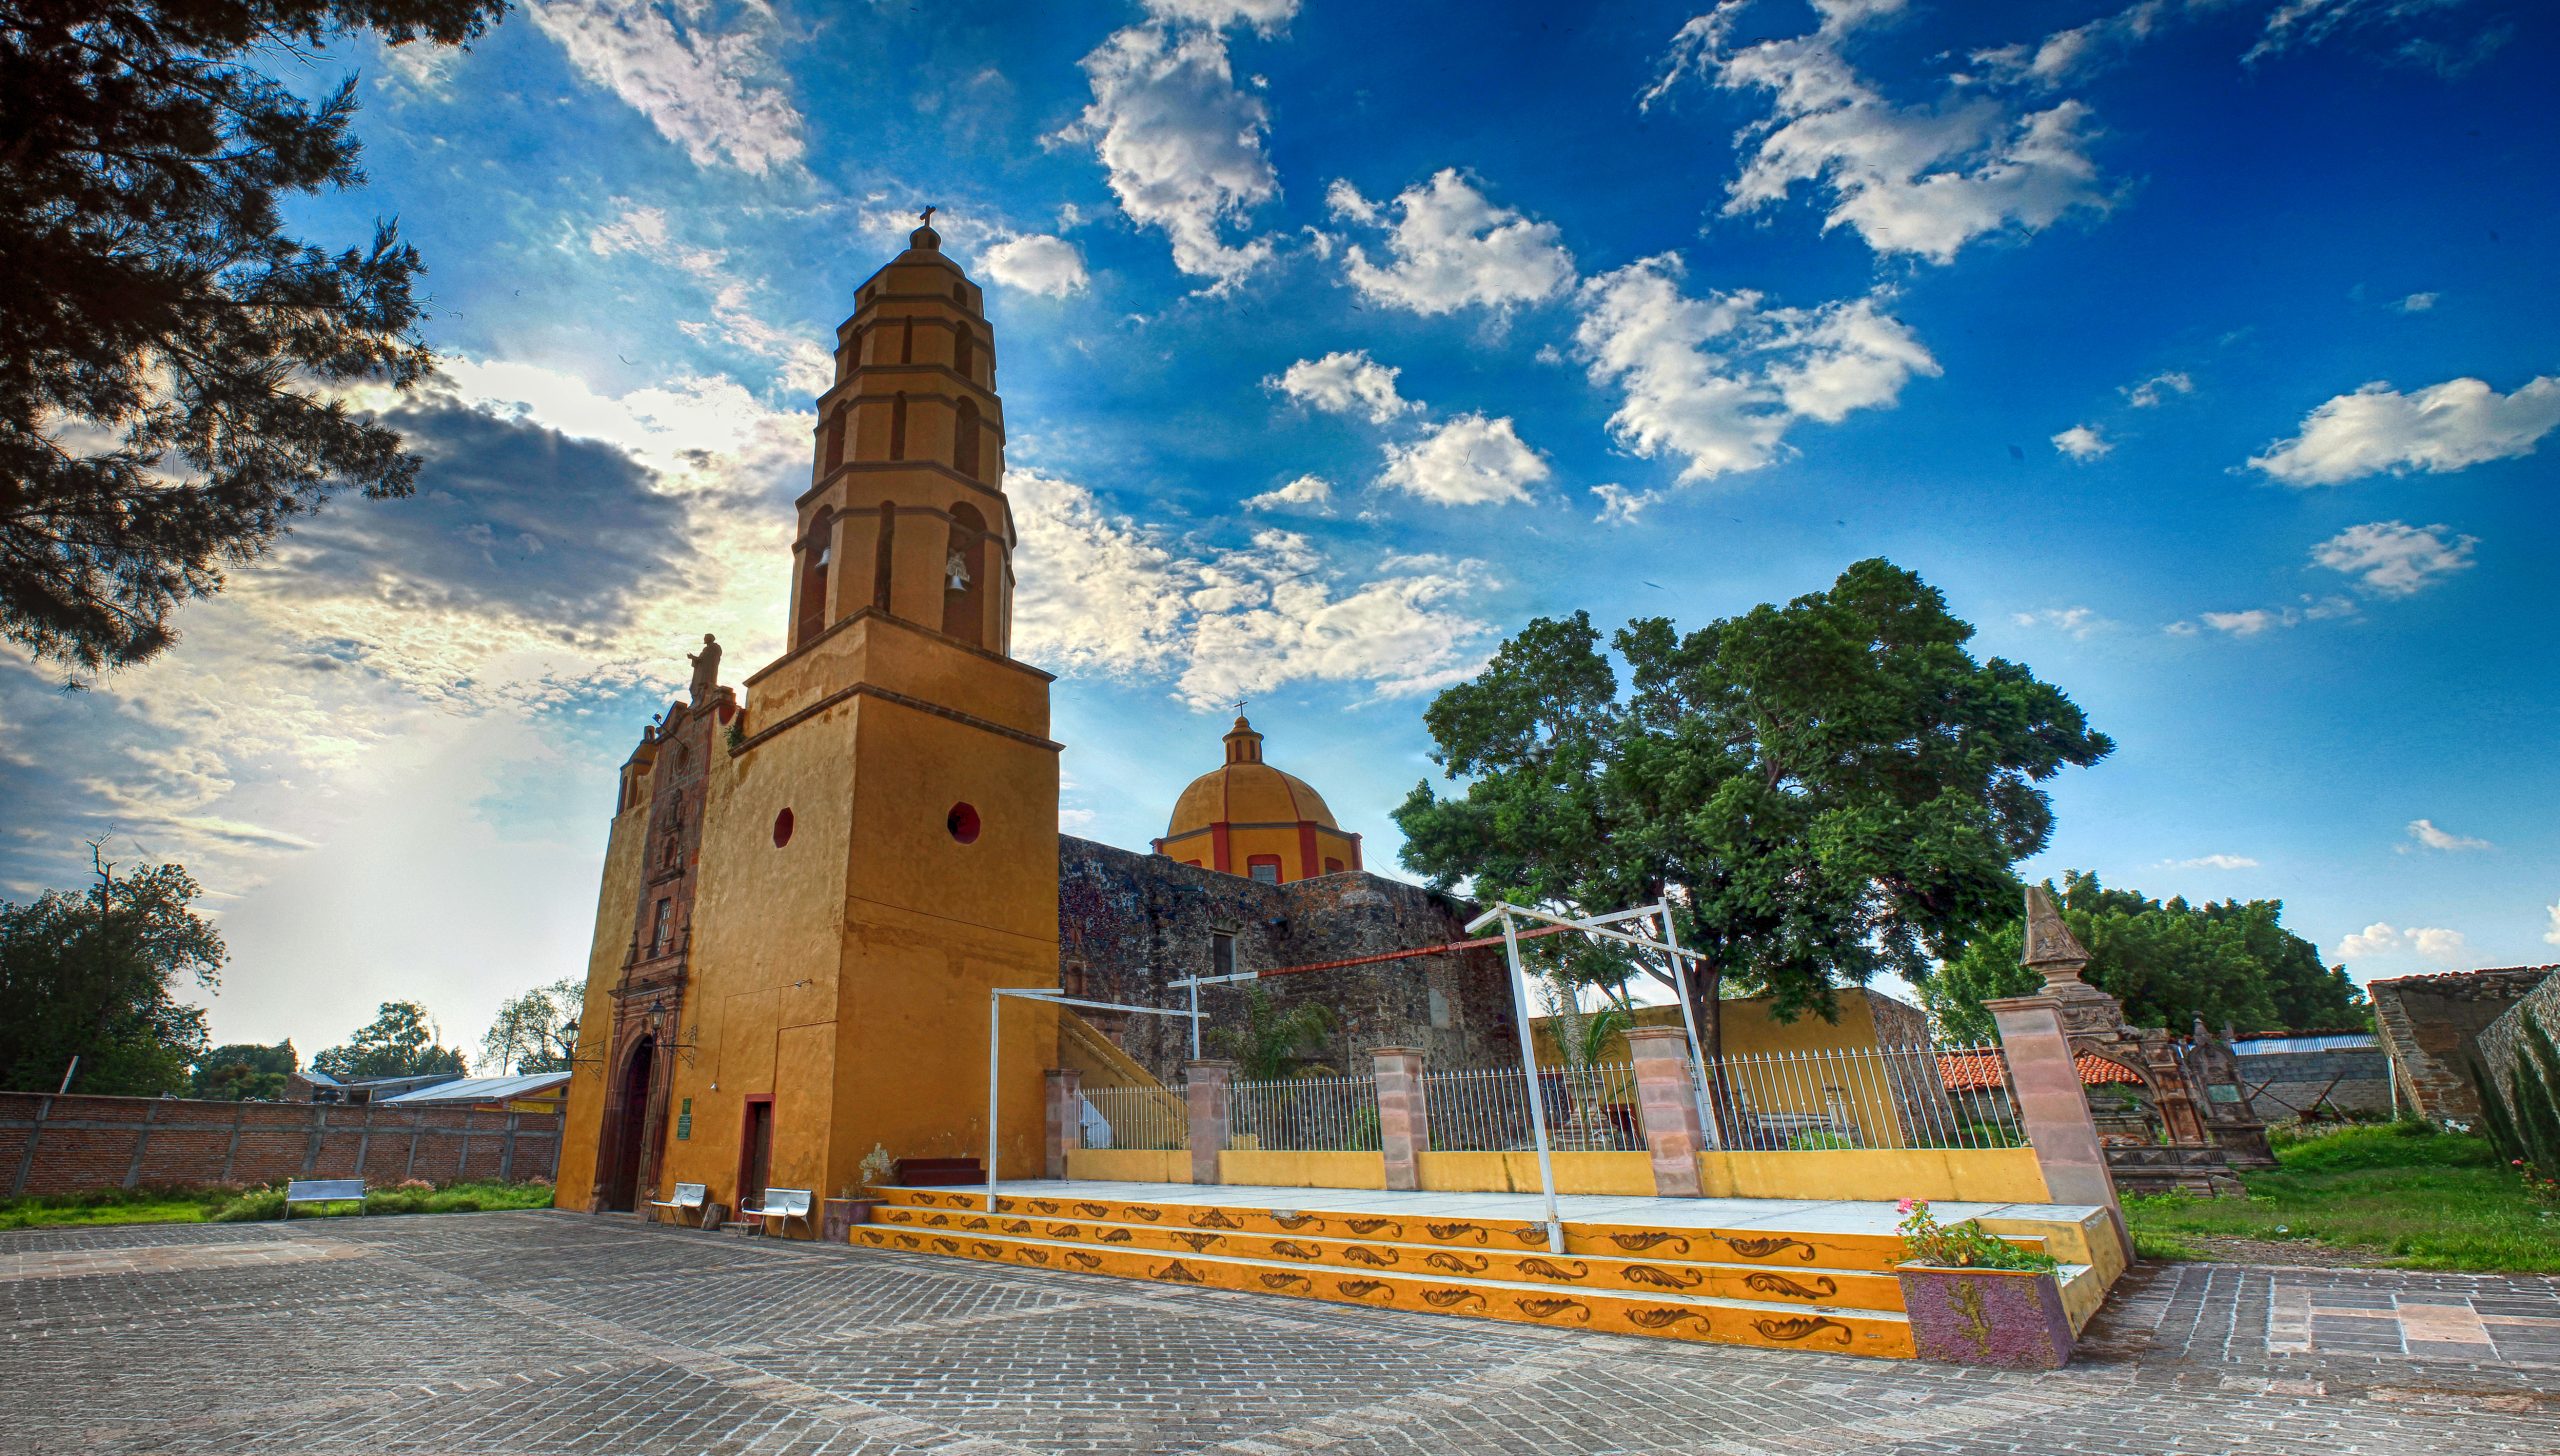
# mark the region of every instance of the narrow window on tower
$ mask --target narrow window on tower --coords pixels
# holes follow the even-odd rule
[[[893,544],[896,508],[893,502],[883,501],[879,508],[880,516],[876,540],[873,606],[883,611],[889,610],[891,603]]]
[[[900,363],[912,363],[914,332],[912,320],[906,320],[902,326]]]
[[[905,460],[907,424],[907,397],[902,391],[893,397],[890,424],[888,458],[893,461]]]
[[[811,536],[804,544],[804,566],[801,587],[797,640],[804,643],[824,629],[828,621],[827,597],[833,528],[831,517],[823,512],[815,522]]]
[[[840,405],[830,414],[825,434],[824,468],[831,469],[841,464],[844,458],[844,446],[848,409],[846,405]]]
[[[672,903],[670,898],[661,898],[656,902],[651,944],[653,956],[664,954],[668,944],[671,927]]]
[[[964,326],[955,331],[954,369],[965,380],[974,380],[974,361],[975,343],[973,334]]]
[[[972,400],[963,397],[955,412],[955,430],[954,469],[975,480],[979,471],[981,424],[978,408]]]
[[[975,647],[984,645],[987,560],[985,518],[966,502],[953,506],[945,566],[944,616],[941,626],[945,634]]]

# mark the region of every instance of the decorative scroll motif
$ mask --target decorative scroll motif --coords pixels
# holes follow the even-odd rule
[[[1477,1291],[1461,1289],[1427,1289],[1420,1292],[1420,1298],[1428,1305],[1436,1309],[1449,1310],[1464,1308],[1475,1312],[1485,1308],[1485,1297]]]
[[[1134,1231],[1126,1228],[1113,1228],[1098,1234],[1099,1242],[1115,1244],[1130,1242],[1134,1237]]]
[[[1818,1256],[1814,1246],[1801,1240],[1776,1236],[1761,1238],[1741,1238],[1728,1235],[1715,1235],[1719,1239],[1745,1258],[1765,1258],[1792,1247],[1801,1251],[1801,1261],[1810,1262]]]
[[[1200,1284],[1204,1282],[1201,1275],[1174,1259],[1149,1276],[1154,1279],[1188,1284]]]
[[[1154,1207],[1143,1205],[1133,1205],[1127,1210],[1131,1215],[1149,1222],[1155,1222],[1163,1218],[1163,1210]]]
[[[1447,1241],[1471,1234],[1478,1246],[1487,1242],[1487,1232],[1482,1226],[1460,1222],[1447,1223],[1426,1223],[1425,1227],[1429,1234],[1436,1239]]]
[[[1321,1230],[1323,1221],[1315,1215],[1274,1210],[1268,1214],[1269,1220],[1285,1231],[1294,1232],[1312,1225]]]
[[[1000,1257],[1004,1251],[1002,1246],[994,1243],[980,1240],[973,1240],[970,1245],[979,1252],[982,1256],[990,1258]]]
[[[1839,1344],[1846,1346],[1854,1341],[1854,1333],[1848,1326],[1832,1319],[1820,1317],[1759,1318],[1750,1322],[1753,1328],[1766,1338],[1784,1342],[1800,1342],[1825,1330],[1837,1331]]]
[[[1435,1252],[1426,1257],[1425,1262],[1428,1266],[1456,1274],[1467,1275],[1483,1273],[1490,1265],[1489,1258],[1481,1255],[1471,1256],[1446,1252]]]
[[[1631,1283],[1672,1290],[1693,1289],[1704,1281],[1705,1274],[1695,1271],[1669,1270],[1647,1264],[1632,1264],[1625,1267],[1621,1275]]]
[[[1382,1229],[1388,1230],[1390,1237],[1402,1237],[1402,1226],[1398,1221],[1383,1219],[1345,1219],[1345,1226],[1357,1236],[1367,1237]]]
[[[1814,1275],[1810,1285],[1787,1276],[1767,1271],[1754,1271],[1746,1276],[1743,1282],[1747,1288],[1755,1292],[1809,1299],[1828,1298],[1837,1293],[1837,1283],[1830,1276]]]
[[[1047,1226],[1045,1230],[1046,1236],[1058,1239],[1080,1239],[1082,1235],[1079,1225],[1054,1223]]]
[[[1091,1271],[1102,1269],[1104,1262],[1098,1255],[1077,1251],[1064,1251],[1061,1256],[1068,1265],[1080,1269]]]
[[[1344,1296],[1355,1299],[1363,1299],[1372,1294],[1386,1291],[1389,1303],[1393,1301],[1392,1287],[1384,1282],[1375,1280],[1357,1279],[1337,1281],[1335,1288]]]
[[[1563,1298],[1515,1298],[1513,1302],[1516,1308],[1534,1318],[1544,1319],[1571,1311],[1575,1323],[1588,1324],[1591,1317],[1591,1307],[1580,1301]]]
[[[1017,1257],[1022,1261],[1045,1267],[1050,1263],[1049,1251],[1032,1248],[1023,1248],[1015,1251]]]
[[[1388,1267],[1400,1262],[1400,1252],[1395,1250],[1380,1251],[1359,1245],[1347,1245],[1343,1252],[1345,1258],[1373,1267]]]
[[[1044,1215],[1054,1214],[1060,1206],[1057,1202],[1047,1200],[1032,1200],[1027,1205],[1030,1210],[1036,1213]]]
[[[1702,1332],[1710,1323],[1705,1314],[1692,1310],[1674,1308],[1652,1308],[1627,1311],[1628,1321],[1643,1330],[1659,1331],[1673,1327],[1685,1320],[1696,1320]]]
[[[948,1227],[953,1222],[948,1214],[935,1213],[924,1220],[927,1225],[935,1227]]]
[[[1003,1232],[1013,1234],[1026,1234],[1032,1232],[1033,1226],[1030,1221],[1017,1219],[1004,1222],[1001,1226]],[[976,1226],[983,1227],[983,1220]]]
[[[1242,1224],[1215,1208],[1201,1210],[1188,1221],[1196,1228],[1215,1228],[1233,1230],[1243,1228]]]
[[[1589,1276],[1589,1267],[1586,1261],[1574,1260],[1570,1270],[1546,1258],[1532,1257],[1520,1260],[1518,1267],[1524,1272],[1542,1278],[1569,1281],[1577,1281]]]
[[[1275,1240],[1270,1246],[1271,1251],[1287,1257],[1306,1260],[1313,1260],[1321,1257],[1321,1248],[1285,1240]]]
[[[1224,1241],[1225,1235],[1212,1232],[1169,1231],[1172,1238],[1192,1248],[1196,1254]]]
[[[1109,1212],[1108,1205],[1094,1202],[1078,1202],[1072,1206],[1087,1219],[1101,1219]]]
[[[1531,1245],[1543,1242],[1548,1238],[1548,1229],[1542,1224],[1515,1228],[1510,1231],[1512,1236],[1523,1245]]]
[[[957,1241],[942,1237],[935,1237],[932,1241],[938,1250],[945,1253],[956,1254],[960,1251],[961,1246]]]
[[[1610,1240],[1621,1249],[1633,1253],[1649,1252],[1666,1244],[1677,1244],[1672,1253],[1684,1255],[1690,1251],[1691,1244],[1686,1238],[1663,1232],[1645,1232],[1641,1233],[1609,1235]]]
[[[916,1236],[901,1233],[893,1235],[894,1240],[902,1247],[912,1250],[922,1249],[922,1240]]]
[[[1311,1292],[1313,1283],[1307,1276],[1285,1273],[1264,1273],[1258,1277],[1262,1286],[1273,1291],[1300,1294]]]

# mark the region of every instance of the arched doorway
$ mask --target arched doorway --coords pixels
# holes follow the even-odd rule
[[[601,1208],[613,1212],[629,1212],[636,1207],[640,1172],[644,1153],[644,1134],[654,1066],[655,1038],[643,1035],[630,1053],[615,1093]]]

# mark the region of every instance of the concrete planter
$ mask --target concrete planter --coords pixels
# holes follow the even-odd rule
[[[1917,1357],[1938,1362],[2023,1370],[2060,1368],[2069,1361],[2074,1339],[2054,1272],[1959,1268],[1903,1263],[1896,1267]]]
[[[841,1243],[849,1241],[849,1231],[854,1226],[870,1223],[879,1200],[867,1198],[845,1199],[828,1198],[824,1202],[822,1236],[824,1241]]]

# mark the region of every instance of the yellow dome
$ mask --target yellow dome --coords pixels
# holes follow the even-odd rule
[[[1226,763],[1193,781],[1178,798],[1164,838],[1169,840],[1222,823],[1276,825],[1306,822],[1334,830],[1339,826],[1320,794],[1304,781],[1262,762],[1262,736],[1241,716],[1225,737]]]

